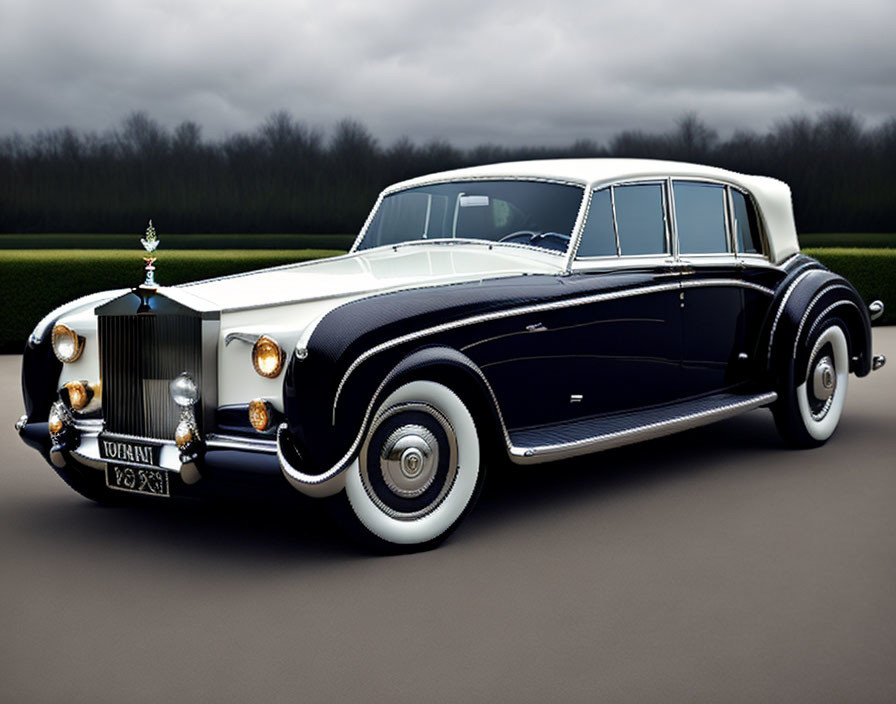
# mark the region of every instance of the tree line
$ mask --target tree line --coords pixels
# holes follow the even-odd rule
[[[896,117],[870,128],[850,112],[831,112],[812,117],[801,115],[782,120],[764,134],[740,130],[724,140],[693,112],[680,117],[667,132],[623,131],[604,144],[585,138],[564,146],[507,147],[488,144],[464,150],[442,140],[418,145],[405,137],[385,147],[359,122],[346,119],[327,132],[313,128],[282,110],[269,116],[257,129],[219,139],[204,139],[199,124],[187,121],[170,131],[144,112],[131,113],[117,128],[104,133],[83,132],[68,128],[0,138],[0,233],[59,232],[103,233],[142,232],[148,217],[168,233],[351,233],[359,230],[378,192],[389,183],[431,172],[498,161],[574,157],[640,157],[690,161],[782,179],[792,187],[798,229],[802,232],[891,232],[896,228]]]

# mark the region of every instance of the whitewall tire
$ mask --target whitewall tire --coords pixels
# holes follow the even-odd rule
[[[809,351],[806,367],[800,370],[792,369],[787,387],[781,390],[775,410],[775,416],[779,431],[787,443],[799,447],[811,447],[821,445],[832,436],[838,425],[844,407],[849,378],[849,348],[847,336],[840,321],[832,321],[820,329],[806,345]]]
[[[346,471],[346,499],[361,528],[375,543],[417,549],[433,546],[445,538],[462,519],[475,501],[483,476],[480,466],[480,442],[473,416],[457,394],[442,384],[421,380],[404,384],[389,395],[379,407],[356,460]]]

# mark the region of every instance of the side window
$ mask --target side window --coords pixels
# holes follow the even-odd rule
[[[661,184],[639,184],[614,187],[615,206],[621,255],[663,254],[668,252],[667,248],[663,204],[663,188]]]
[[[578,252],[578,256],[586,257],[616,255],[616,238],[613,217],[610,189],[606,188],[593,193],[587,219]]]
[[[738,253],[755,254],[762,254],[762,246],[758,219],[752,203],[744,194],[731,188],[731,194],[733,206],[735,239]]]
[[[726,223],[725,186],[690,182],[675,181],[673,187],[675,208],[680,254],[728,253]]]

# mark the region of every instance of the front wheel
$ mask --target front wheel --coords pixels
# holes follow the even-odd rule
[[[482,484],[484,472],[480,465],[480,442],[475,422],[468,408],[456,393],[444,385],[429,381],[413,381],[400,387],[388,396],[380,406],[356,460],[347,470],[345,498],[356,529],[352,531],[365,545],[381,551],[400,552],[430,549],[444,540],[472,508]]]
[[[809,352],[806,368],[800,373],[793,362],[783,389],[779,390],[779,399],[773,408],[777,427],[784,441],[795,447],[814,447],[823,444],[835,431],[843,411],[849,378],[849,349],[846,335],[839,321],[831,321],[821,327],[819,332],[811,337],[807,345]]]

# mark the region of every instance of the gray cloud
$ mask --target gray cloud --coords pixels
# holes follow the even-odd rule
[[[248,3],[229,0],[81,0],[0,0],[0,135],[63,126],[101,130],[115,125],[128,112],[142,109],[169,126],[188,119],[201,123],[210,137],[253,128],[270,112],[283,107],[311,125],[327,126],[346,115],[360,120],[386,143],[406,134],[416,140],[443,138],[456,143],[557,144],[583,137],[604,140],[622,129],[666,130],[684,111],[693,110],[722,133],[741,128],[760,130],[793,113],[849,108],[873,123],[896,114],[896,51],[890,34],[896,23],[896,4],[892,0],[814,1],[755,0],[734,5],[716,0],[546,3],[541,0],[455,0],[450,4],[397,0],[375,3],[345,0]]]

